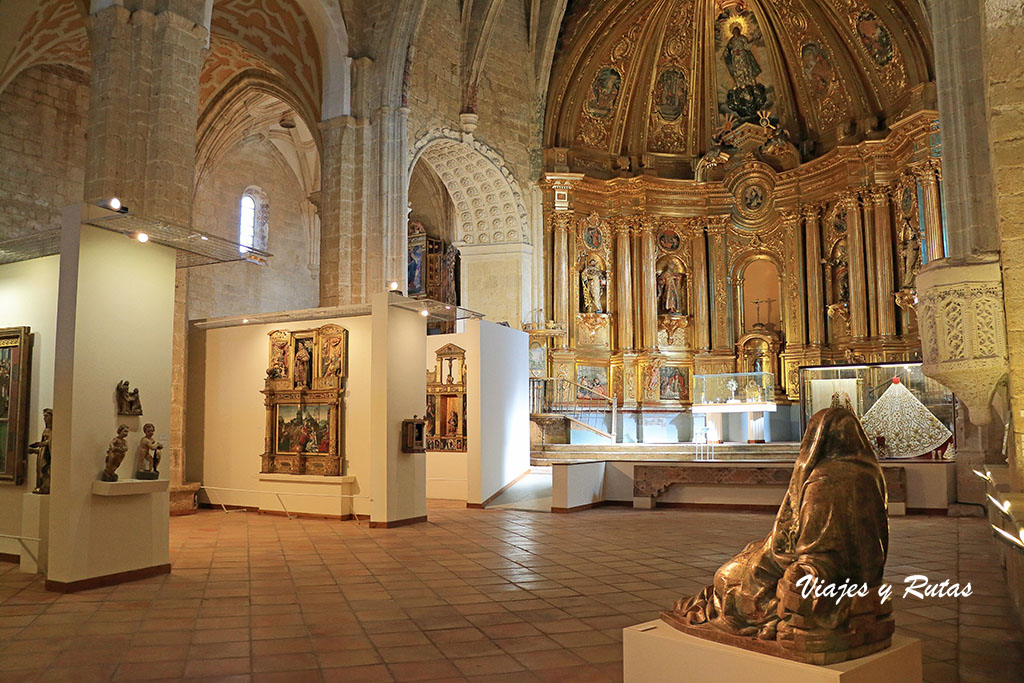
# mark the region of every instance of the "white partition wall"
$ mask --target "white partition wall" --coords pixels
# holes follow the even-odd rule
[[[169,570],[168,535],[168,496],[165,482],[163,492],[108,496],[93,494],[93,486],[103,468],[106,449],[120,423],[129,426],[128,452],[118,472],[123,480],[134,474],[134,454],[144,422],[156,424],[158,441],[167,444],[170,420],[175,251],[152,243],[142,244],[128,237],[80,224],[82,206],[65,209],[61,250],[54,384],[54,418],[49,521],[49,557],[47,588],[67,590]],[[118,381],[127,380],[140,391],[144,414],[140,417],[117,416],[114,394]]]
[[[51,256],[0,266],[0,328],[29,326],[33,335],[32,367],[29,389],[29,443],[38,439],[43,430],[42,410],[53,406],[53,381],[59,256]],[[23,534],[22,517],[23,502],[35,486],[35,456],[30,454],[27,463],[27,474],[25,483],[19,486],[0,485],[0,535],[38,537],[38,524]],[[0,537],[0,554],[21,555],[27,548],[16,539]],[[29,503],[42,503],[28,498]]]
[[[529,409],[528,334],[483,320],[469,320],[461,333],[428,337],[424,370],[434,368],[436,350],[447,344],[454,344],[466,350],[467,378],[467,452],[427,452],[427,497],[461,500],[472,506],[483,505],[529,470]]]

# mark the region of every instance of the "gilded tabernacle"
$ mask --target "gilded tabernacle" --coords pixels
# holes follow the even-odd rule
[[[814,414],[804,436],[785,499],[779,509],[772,531],[765,539],[751,543],[716,572],[712,584],[693,597],[678,600],[671,611],[662,613],[662,619],[684,632],[731,645],[804,662],[828,665],[888,648],[895,625],[891,615],[891,603],[883,604],[879,594],[889,542],[884,477],[856,414],[844,408],[830,408]],[[803,596],[801,577],[809,576],[819,584],[866,584],[866,595],[848,598]]]

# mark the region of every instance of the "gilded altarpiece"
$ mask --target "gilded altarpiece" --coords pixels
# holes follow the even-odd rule
[[[436,451],[466,452],[467,448],[467,383],[466,350],[453,344],[447,344],[435,352],[435,367],[426,372],[426,404],[425,423],[426,451]]]
[[[342,475],[343,457],[342,407],[347,371],[347,330],[333,323],[311,330],[274,330],[269,333],[269,361],[263,394],[266,411],[265,449],[263,454],[261,472],[334,476]]]

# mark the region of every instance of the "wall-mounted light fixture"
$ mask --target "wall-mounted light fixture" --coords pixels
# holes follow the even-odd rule
[[[149,241],[149,237],[147,233],[143,232],[137,232],[135,237],[139,243],[145,243]]]
[[[112,198],[100,200],[97,205],[103,208],[120,213],[128,213],[128,207],[124,206],[117,197],[110,197]]]

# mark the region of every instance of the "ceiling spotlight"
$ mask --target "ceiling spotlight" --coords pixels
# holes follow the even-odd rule
[[[149,237],[147,233],[143,232],[138,232],[135,237],[141,243],[145,243],[149,241]]]
[[[210,240],[209,239],[206,235],[201,235],[201,240],[206,241]]]
[[[429,315],[429,311],[426,309],[422,309],[420,312],[420,314],[424,317],[430,316]]]
[[[112,197],[108,199],[100,200],[97,204],[98,206],[120,213],[128,213],[128,208],[123,205],[117,197]]]
[[[247,324],[249,321],[249,319],[247,318],[243,318],[242,322],[243,324]]]
[[[391,291],[398,291],[399,285],[397,281],[391,281],[389,287]]]
[[[451,306],[450,305],[446,305],[445,308],[447,310],[451,310]]]

